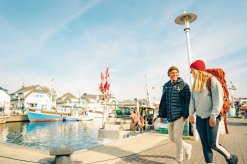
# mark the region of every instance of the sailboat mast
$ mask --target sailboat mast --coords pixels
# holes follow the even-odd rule
[[[147,77],[145,73],[145,88],[147,95],[147,105],[150,106],[151,105],[150,102],[151,104],[149,93],[148,85],[147,81]]]

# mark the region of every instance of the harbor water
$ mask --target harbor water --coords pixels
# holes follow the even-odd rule
[[[4,124],[0,124],[0,142],[5,143],[10,143],[30,147],[37,149],[46,151],[56,147],[64,146],[68,146],[72,147],[76,152],[76,150],[89,149],[94,148],[104,143],[109,141],[101,139],[98,139],[98,131],[102,126],[102,119],[96,119],[92,121],[78,121],[56,122],[51,122],[47,123],[45,122],[41,123],[19,122],[10,123]]]

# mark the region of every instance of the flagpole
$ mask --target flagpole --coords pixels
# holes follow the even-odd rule
[[[103,112],[102,125],[103,130],[105,127],[105,116],[106,102],[105,95],[103,95],[104,97],[104,103]]]

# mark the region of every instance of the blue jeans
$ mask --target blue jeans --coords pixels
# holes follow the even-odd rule
[[[206,163],[213,163],[213,154],[212,149],[213,149],[221,154],[226,158],[230,158],[230,154],[222,145],[218,144],[219,134],[219,130],[218,130],[220,119],[221,118],[216,118],[216,126],[214,127],[210,127],[209,124],[209,118],[202,119],[201,117],[197,116],[196,121],[196,127],[198,131],[201,141],[202,146],[203,148],[203,152]]]

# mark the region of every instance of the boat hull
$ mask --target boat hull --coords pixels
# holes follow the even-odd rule
[[[79,118],[77,117],[72,117],[68,116],[67,118],[67,116],[63,118],[65,122],[66,121],[79,121]]]
[[[81,121],[90,121],[94,119],[93,117],[89,116],[80,116],[79,119]]]
[[[97,118],[103,118],[103,112],[97,111],[89,110],[88,114],[90,117]]]
[[[29,121],[32,122],[50,122],[63,121],[63,116],[61,115],[51,114],[43,113],[28,111],[27,113]]]

